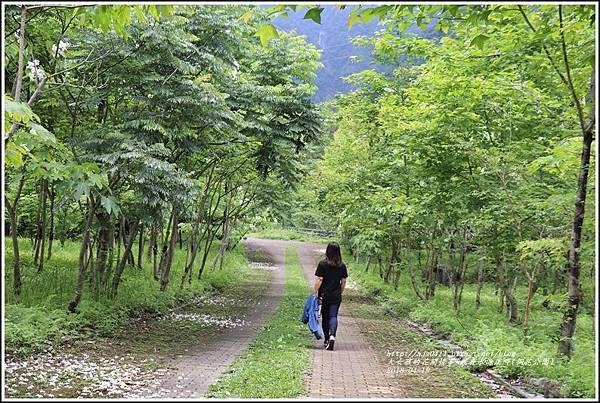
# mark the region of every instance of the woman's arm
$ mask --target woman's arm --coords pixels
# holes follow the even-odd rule
[[[323,279],[323,277],[315,276],[315,280],[314,285],[311,291],[312,291],[313,294],[318,295],[318,291],[322,283]]]
[[[342,278],[340,281],[341,289],[342,294],[345,288],[346,282],[346,278]]]

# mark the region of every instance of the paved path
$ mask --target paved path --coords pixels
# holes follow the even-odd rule
[[[275,310],[284,291],[285,267],[285,244],[273,244],[269,241],[265,241],[257,239],[249,239],[244,243],[251,257],[253,252],[259,249],[266,251],[270,256],[274,265],[278,266],[279,270],[274,270],[271,284],[265,293],[249,311],[244,318],[249,324],[239,327],[219,330],[210,336],[204,337],[196,349],[188,355],[175,357],[170,365],[173,369],[169,375],[159,387],[160,397],[195,398],[202,397],[207,390],[209,385],[215,382],[219,376],[227,369],[234,359],[246,349],[253,337]]]
[[[307,397],[316,398],[391,398],[404,396],[401,389],[382,363],[378,361],[376,354],[362,333],[357,321],[347,313],[343,300],[338,315],[338,328],[334,351],[324,350],[323,340],[315,340],[310,352],[311,358],[311,369],[305,378],[305,389]],[[300,261],[306,278],[309,284],[313,284],[317,262],[324,257],[325,245],[313,244],[299,244]]]
[[[384,363],[378,361],[376,353],[363,335],[357,320],[347,313],[347,303],[342,302],[338,316],[339,324],[334,351],[324,350],[323,341],[314,339],[314,343],[310,348],[310,369],[305,375],[305,397],[316,398],[396,398],[405,396],[397,381],[386,369]],[[312,287],[317,261],[324,257],[325,245],[321,244],[286,241],[265,240],[263,244],[269,250],[281,250],[290,245],[297,246],[300,260],[307,281]]]

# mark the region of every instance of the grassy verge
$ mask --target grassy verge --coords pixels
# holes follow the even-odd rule
[[[214,384],[209,387],[206,397],[275,398],[289,398],[299,396],[303,391],[304,372],[309,364],[309,354],[308,347],[312,336],[299,319],[307,292],[307,288],[300,264],[296,249],[291,247],[286,250],[286,269],[285,292],[276,311],[254,338],[246,352],[234,361],[229,370]]]
[[[227,254],[224,269],[210,272],[207,267],[200,280],[194,278],[191,285],[179,288],[186,256],[185,250],[176,249],[171,275],[171,282],[165,292],[160,292],[158,283],[152,278],[152,261],[146,261],[146,252],[141,270],[135,267],[126,267],[117,297],[113,299],[94,295],[87,285],[77,314],[68,314],[66,307],[74,289],[77,272],[78,244],[74,242],[66,242],[64,247],[55,246],[52,257],[46,264],[43,273],[37,273],[32,264],[31,242],[20,239],[22,276],[22,294],[16,297],[12,292],[12,249],[10,240],[6,240],[5,289],[5,342],[6,352],[24,357],[56,347],[67,341],[80,340],[95,336],[113,336],[130,324],[132,317],[147,315],[159,316],[175,305],[183,303],[198,294],[218,294],[220,290],[242,281],[247,272],[241,268],[248,267],[242,244]],[[208,258],[210,263],[218,245],[215,245]],[[137,252],[134,247],[134,255],[137,259]]]
[[[595,397],[595,372],[594,361],[590,358],[595,356],[595,339],[593,333],[593,317],[583,312],[578,315],[575,350],[570,362],[557,357],[557,338],[562,312],[559,306],[542,307],[543,298],[533,297],[529,335],[525,337],[522,327],[508,324],[507,315],[498,311],[498,299],[494,294],[493,285],[485,284],[481,294],[481,306],[479,310],[475,310],[475,284],[466,284],[463,293],[461,309],[459,316],[453,311],[451,289],[438,285],[434,299],[423,303],[416,297],[406,273],[401,276],[397,290],[382,281],[376,272],[376,267],[366,274],[362,264],[350,263],[349,271],[364,292],[374,299],[383,307],[386,314],[392,317],[407,317],[417,322],[428,324],[433,330],[462,346],[474,357],[497,357],[485,361],[481,368],[492,367],[507,378],[543,378],[560,382],[563,386],[561,394],[571,397]],[[515,294],[519,302],[519,309],[523,309],[526,290],[518,287]]]
[[[305,242],[322,243],[329,243],[330,239],[321,237],[298,232],[290,230],[277,228],[267,228],[253,233],[249,233],[246,237],[252,237],[264,239],[282,240],[295,241]]]

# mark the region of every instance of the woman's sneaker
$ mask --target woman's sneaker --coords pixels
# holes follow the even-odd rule
[[[325,339],[324,341],[324,345],[326,348],[329,341],[329,339]]]
[[[335,338],[334,336],[330,336],[329,342],[328,342],[326,346],[326,350],[334,350]]]

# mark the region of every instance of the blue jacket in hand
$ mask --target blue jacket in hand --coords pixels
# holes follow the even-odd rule
[[[314,334],[317,339],[321,339],[323,335],[318,319],[319,315],[319,302],[318,298],[314,294],[310,293],[306,301],[304,306],[302,318],[302,322],[306,324],[307,323],[310,330]]]

